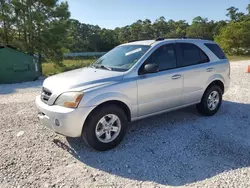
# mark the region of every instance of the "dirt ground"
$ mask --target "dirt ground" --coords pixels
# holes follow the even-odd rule
[[[56,134],[42,126],[37,119],[37,112],[34,101],[36,95],[40,93],[42,81],[8,85],[0,85],[0,188],[19,187],[118,187],[174,187],[178,186],[197,187],[250,187],[250,74],[246,73],[246,68],[250,61],[231,62],[231,88],[223,97],[224,101],[218,114],[212,117],[205,117],[198,115],[195,106],[149,118],[132,123],[129,133],[121,145],[111,151],[103,152],[94,151],[86,146],[80,138],[68,138]]]

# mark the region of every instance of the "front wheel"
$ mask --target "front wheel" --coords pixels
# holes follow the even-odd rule
[[[103,151],[111,149],[117,146],[123,139],[127,131],[128,125],[128,121],[126,116],[124,112],[121,108],[116,105],[109,105],[105,106],[102,106],[93,111],[88,118],[84,126],[83,133],[83,137],[86,143],[90,146],[96,150],[101,151]]]
[[[216,114],[220,107],[222,102],[222,91],[220,87],[216,85],[213,85],[209,87],[205,92],[200,103],[198,104],[197,105],[197,110],[202,114],[207,116],[211,116],[215,114]]]

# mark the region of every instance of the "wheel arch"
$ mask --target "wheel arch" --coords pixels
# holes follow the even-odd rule
[[[131,113],[130,109],[127,104],[126,104],[123,102],[119,100],[108,100],[110,101],[106,101],[100,104],[93,109],[90,113],[90,114],[95,110],[96,110],[101,107],[108,105],[115,105],[121,108],[124,112],[127,117],[129,122],[131,121]]]
[[[130,109],[127,104],[126,104],[123,102],[119,100],[110,100],[103,102],[99,104],[94,108],[91,110],[87,117],[85,121],[82,129],[84,129],[85,125],[88,120],[88,117],[89,119],[92,113],[93,113],[100,108],[108,105],[115,105],[121,108],[124,112],[127,117],[129,123],[130,121],[131,123],[131,113]]]
[[[225,90],[224,83],[221,79],[216,79],[212,81],[207,85],[207,86],[204,92],[205,93],[207,89],[213,85],[217,85],[221,88],[222,92],[223,95],[224,93],[224,88]]]
[[[222,99],[222,97],[224,90],[224,84],[221,79],[216,79],[212,81],[211,81],[207,86],[202,96],[200,103],[197,104],[197,110],[202,114],[206,116],[211,116],[215,114],[218,110],[220,107]],[[208,107],[208,98],[211,93],[209,93],[211,88],[212,86],[216,86],[221,88],[222,92],[220,95],[220,99],[218,104],[217,102],[217,105],[215,109],[209,110]]]

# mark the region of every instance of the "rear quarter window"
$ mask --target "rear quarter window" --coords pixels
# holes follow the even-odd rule
[[[204,45],[210,49],[219,59],[227,59],[223,51],[222,50],[217,44],[205,43]]]

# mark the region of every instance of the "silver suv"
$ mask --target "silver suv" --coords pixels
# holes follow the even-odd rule
[[[196,104],[199,112],[204,115],[211,116],[215,114],[221,106],[222,96],[228,89],[230,82],[230,64],[220,47],[215,43],[211,41],[195,39],[159,39],[155,40],[138,41],[120,45],[103,56],[90,66],[85,68],[75,70],[49,77],[44,81],[41,96],[37,96],[36,103],[39,112],[38,116],[43,124],[58,133],[70,137],[83,137],[87,144],[93,148],[102,151],[110,149],[118,145],[124,137],[128,128],[128,123],[140,119],[150,116]]]

